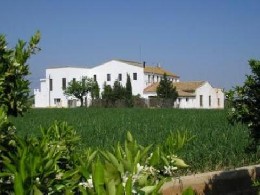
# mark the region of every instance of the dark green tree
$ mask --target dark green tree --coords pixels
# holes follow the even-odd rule
[[[80,104],[81,108],[83,106],[84,98],[85,97],[87,96],[88,92],[90,92],[92,89],[95,83],[94,83],[93,79],[85,77],[80,81],[75,81],[73,80],[68,83],[68,87],[65,89],[64,94],[68,96],[72,96],[80,100],[81,106]]]
[[[125,98],[125,91],[126,91],[124,87],[122,86],[120,82],[116,80],[114,83],[113,88],[113,98],[116,102],[116,100],[121,100]]]
[[[111,104],[113,100],[113,90],[111,86],[106,84],[106,82],[105,82],[103,87],[102,98],[102,99],[105,103],[106,108],[108,105],[109,107],[110,102]]]
[[[127,107],[133,107],[133,103],[132,88],[130,76],[131,75],[127,74],[126,88],[125,97],[125,102]]]
[[[37,46],[40,40],[40,33],[38,30],[31,38],[27,44],[24,40],[19,40],[15,47],[11,49],[7,47],[6,39],[4,35],[0,35],[0,106],[5,108],[7,114],[15,116],[22,115],[31,105],[31,101],[33,97],[30,95],[30,91],[29,87],[30,83],[26,77],[30,74],[29,67],[27,62],[31,55],[35,53],[41,49]]]
[[[162,80],[160,81],[158,86],[156,90],[157,94],[157,95],[159,98],[168,99],[172,99],[174,101],[177,99],[178,95],[178,94],[175,87],[174,88],[172,83],[168,78],[167,80],[167,75],[164,73]]]
[[[259,144],[260,136],[260,60],[249,60],[249,65],[251,69],[251,75],[246,75],[246,79],[243,86],[237,86],[228,92],[226,97],[231,108],[230,109],[228,118],[232,123],[237,122],[241,122],[247,125],[251,133],[251,135],[254,140],[254,145]]]
[[[94,81],[91,91],[91,97],[94,101],[94,99],[99,99],[100,96],[99,95],[100,91],[99,86],[97,82],[98,81]]]

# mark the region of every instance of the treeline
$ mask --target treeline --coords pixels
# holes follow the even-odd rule
[[[101,94],[101,99],[99,98],[92,98],[92,102],[91,106],[96,107],[145,107],[145,100],[140,97],[140,95],[134,96],[133,97],[132,90],[131,80],[129,74],[127,74],[127,79],[125,87],[118,81],[116,80],[113,85],[111,88],[111,86],[104,83],[103,89],[104,89],[102,93]]]

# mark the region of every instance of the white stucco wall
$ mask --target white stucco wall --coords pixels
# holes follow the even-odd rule
[[[144,75],[144,83],[145,87],[146,87],[152,84],[153,83],[160,82],[163,77],[163,75],[160,75],[155,73],[153,74],[154,73],[149,73],[145,72]],[[179,82],[179,78],[178,78],[171,76],[167,76],[168,79],[173,82]]]
[[[64,91],[62,88],[62,78],[66,78],[66,86],[68,86],[68,83],[73,80],[74,77],[77,81],[78,81],[82,79],[83,76],[88,76],[89,70],[90,69],[84,68],[65,67],[63,68],[59,68],[47,69],[46,72],[46,77],[48,85],[47,85],[49,89],[49,83],[50,79],[52,79],[53,85],[53,89],[54,90],[50,91],[50,106],[53,107],[67,107],[68,105],[68,99],[74,99],[71,97],[67,97],[64,95]],[[55,104],[55,99],[61,99],[61,102]],[[80,103],[81,102],[77,101],[77,105],[80,105]]]
[[[96,74],[96,78],[100,88],[100,95],[103,90],[104,81],[105,82],[112,87],[116,79],[118,81],[118,75],[122,73],[122,81],[120,81],[123,86],[125,86],[127,78],[127,74],[129,74],[131,79],[132,89],[133,95],[143,95],[144,83],[144,75],[143,68],[141,67],[131,65],[115,60],[113,60],[108,62],[90,69],[86,68],[78,68],[70,67],[58,68],[54,68],[46,69],[46,78],[41,80],[41,84],[39,89],[34,90],[35,100],[35,107],[68,107],[68,100],[76,98],[65,96],[62,87],[62,78],[66,78],[67,87],[70,81],[74,78],[77,80],[81,80],[83,76],[88,76],[86,77],[93,78]],[[50,91],[50,79],[52,79],[53,87],[52,91]],[[107,74],[111,74],[111,80],[107,82]],[[137,78],[135,81],[132,77],[135,72],[137,74]],[[90,95],[88,95],[88,105],[90,102]],[[77,101],[77,106],[80,106],[80,101]],[[55,102],[55,100],[60,99],[59,103]]]
[[[121,62],[114,60],[108,62],[101,65],[95,67],[90,70],[91,77],[93,77],[93,75],[96,75],[97,81],[99,85],[101,93],[103,90],[104,82],[112,87],[115,81],[118,80],[118,75],[122,73],[122,81],[120,81],[123,87],[124,86],[125,86],[127,78],[127,74],[129,74],[131,79],[132,91],[133,95],[137,95],[138,94],[143,95],[144,83],[144,77],[143,68],[141,67],[131,65]],[[133,80],[133,73],[137,73],[137,80]],[[107,74],[111,74],[111,80],[107,82]]]
[[[224,108],[224,92],[223,94],[222,90],[216,90],[216,88],[214,88],[207,82],[205,82],[202,86],[197,89],[195,93],[196,93],[195,109],[196,108],[203,108],[207,109],[212,108]],[[200,95],[202,95],[202,107],[200,104]],[[218,97],[220,100],[220,105],[218,105]],[[210,104],[210,100],[211,98],[211,102]]]
[[[66,85],[67,87],[69,82],[74,78],[77,80],[81,80],[83,76],[88,76],[86,77],[93,78],[96,74],[96,79],[99,85],[100,89],[100,94],[102,93],[103,89],[104,82],[112,87],[115,81],[118,80],[118,75],[121,74],[122,76],[121,84],[125,86],[127,78],[127,74],[129,74],[131,79],[132,89],[133,96],[140,94],[144,98],[149,98],[149,96],[156,96],[156,92],[144,93],[143,91],[147,85],[148,81],[148,74],[144,72],[143,67],[139,66],[130,65],[124,62],[119,61],[115,60],[112,60],[101,65],[91,68],[78,68],[72,67],[54,68],[46,69],[46,78],[40,80],[40,89],[34,90],[35,100],[35,107],[68,107],[68,100],[74,99],[78,107],[80,105],[80,101],[72,97],[66,97],[62,88],[62,78],[66,78]],[[175,104],[180,108],[224,108],[224,95],[223,90],[214,88],[206,81],[204,84],[195,91],[195,97],[179,97]],[[200,106],[200,95],[204,96],[203,97],[203,106]],[[52,91],[50,91],[50,79],[52,79],[53,85]],[[133,75],[135,72],[137,75],[137,80],[133,80]],[[111,80],[107,82],[107,74],[110,74]],[[87,96],[88,104],[90,103],[90,95]],[[211,105],[209,105],[209,96],[211,96]],[[153,82],[157,82],[157,75],[155,75],[156,80]],[[60,102],[54,101],[60,98]],[[158,81],[161,79],[158,77]],[[178,82],[179,80],[174,81]]]
[[[34,90],[35,102],[35,107],[47,107],[48,105],[48,100],[49,102],[48,95],[48,90],[47,86],[46,79],[41,79],[40,82],[40,89],[36,89]]]
[[[195,96],[179,97],[177,99],[175,103],[175,107],[180,108],[198,108],[207,109],[224,108],[224,95],[223,90],[214,88],[207,82],[206,81],[203,85],[196,89],[195,94]],[[147,93],[144,93],[144,97],[147,98],[149,98],[149,96],[156,96],[156,92],[151,92]],[[200,95],[202,95],[202,107],[200,104]],[[211,98],[211,104],[209,104],[209,95]]]
[[[177,108],[196,108],[196,98],[194,97],[178,97],[175,104]]]
[[[68,99],[72,99],[72,97],[66,97],[62,88],[62,78],[66,78],[66,87],[70,81],[74,78],[78,80],[82,79],[82,76],[87,76],[89,71],[89,69],[85,68],[63,67],[65,68],[54,68],[46,69],[46,78],[42,80],[41,81],[40,89],[38,89],[34,91],[35,95],[35,107],[67,107],[68,105]],[[50,90],[50,79],[52,79],[52,86],[53,88],[51,92]],[[59,103],[55,102],[55,99],[60,99]],[[78,106],[80,103],[78,100],[77,102]]]

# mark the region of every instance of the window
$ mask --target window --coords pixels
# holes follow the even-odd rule
[[[53,89],[53,79],[49,79],[49,90],[52,91]]]
[[[152,82],[151,81],[151,75],[148,75],[148,83]]]
[[[133,80],[137,80],[137,73],[133,73]]]
[[[152,83],[154,83],[154,75],[152,75]]]
[[[220,105],[220,98],[217,99],[218,105],[219,107]]]
[[[62,106],[61,103],[61,99],[59,98],[54,98],[54,103],[57,107],[61,107]]]
[[[200,107],[203,107],[203,95],[200,95]]]
[[[159,76],[157,76],[157,82],[159,82]]]
[[[209,107],[211,107],[211,96],[209,96]]]
[[[76,80],[76,78],[73,78],[73,82],[77,81]]]
[[[98,80],[97,79],[96,73],[94,76],[93,74],[94,81]]]
[[[62,89],[65,90],[66,88],[66,78],[62,78]]]
[[[111,81],[111,74],[107,74],[107,81]]]
[[[122,74],[120,74],[122,73],[118,74],[118,81],[122,81]]]
[[[60,98],[54,98],[54,104],[58,104],[62,101],[61,100]]]
[[[186,102],[190,101],[189,100],[189,98],[186,98]]]

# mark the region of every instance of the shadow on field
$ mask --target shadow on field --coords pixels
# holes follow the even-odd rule
[[[258,194],[259,187],[257,187],[253,186],[253,181],[258,180],[260,179],[260,167],[256,167],[258,168],[253,169],[250,171],[245,169],[230,171],[224,172],[219,174],[215,176],[211,179],[209,181],[206,185],[203,192],[208,195],[220,195],[218,194],[225,195],[254,195]]]

